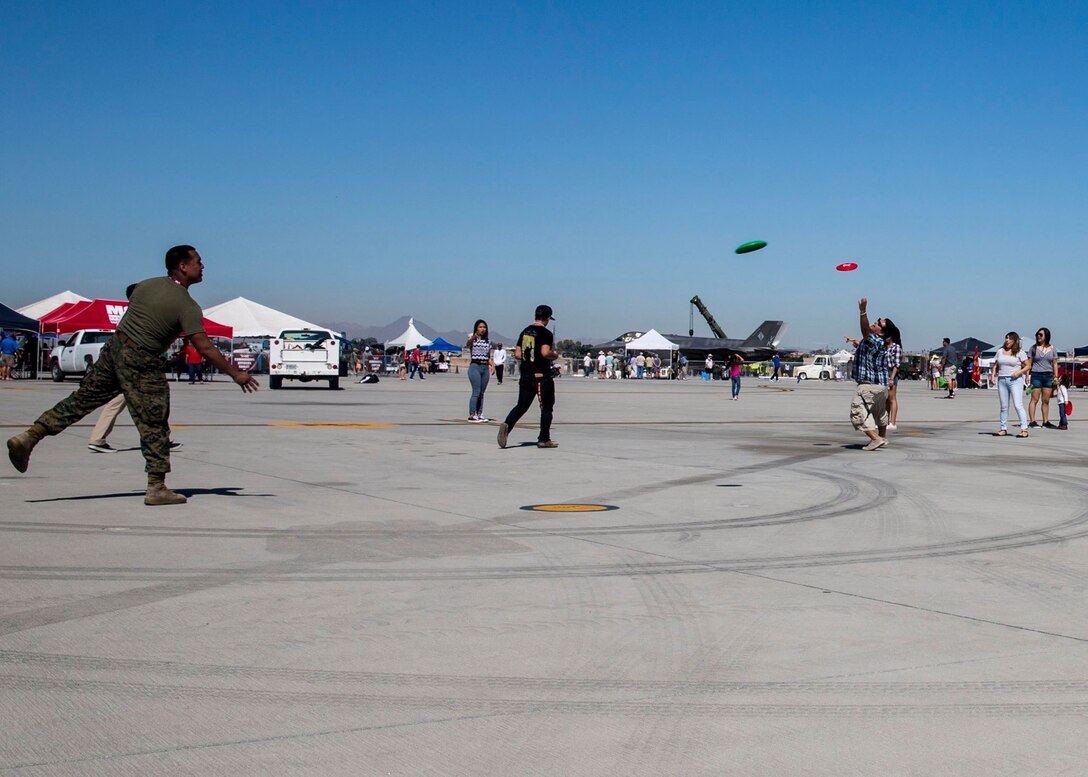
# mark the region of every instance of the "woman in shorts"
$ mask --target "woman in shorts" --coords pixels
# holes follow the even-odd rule
[[[1030,361],[1031,398],[1028,407],[1029,427],[1037,429],[1040,425],[1035,421],[1037,404],[1042,403],[1041,412],[1042,424],[1043,428],[1056,429],[1057,427],[1048,420],[1050,400],[1058,381],[1058,357],[1056,349],[1051,345],[1051,331],[1045,327],[1040,327],[1036,333],[1035,343],[1028,354]]]

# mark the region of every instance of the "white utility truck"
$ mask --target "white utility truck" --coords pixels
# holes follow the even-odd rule
[[[803,364],[793,367],[792,374],[802,380],[812,379],[829,380],[834,378],[839,367],[830,355],[815,355]]]
[[[49,364],[53,381],[62,383],[68,375],[84,375],[98,358],[103,346],[114,334],[113,330],[80,330],[73,333],[60,335],[56,346],[50,351]]]
[[[339,337],[329,330],[319,329],[292,329],[282,331],[279,336],[269,340],[268,362],[269,366],[269,388],[280,389],[285,378],[304,382],[315,380],[327,380],[331,389],[339,389],[341,343]]]

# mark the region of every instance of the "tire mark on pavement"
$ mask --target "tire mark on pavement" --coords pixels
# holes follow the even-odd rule
[[[674,715],[685,717],[721,716],[758,717],[820,717],[965,716],[1006,717],[1011,715],[1037,717],[1078,716],[1088,715],[1088,701],[1046,701],[851,703],[724,702],[604,699],[541,699],[401,696],[367,693],[266,690],[33,677],[0,674],[0,687],[16,690],[52,691],[120,695],[156,700],[213,699],[219,702],[272,705],[280,708],[301,705],[316,707],[343,705],[354,708],[458,711],[483,714],[577,714],[625,716]]]

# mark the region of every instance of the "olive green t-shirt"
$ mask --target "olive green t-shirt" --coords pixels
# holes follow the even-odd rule
[[[156,353],[164,352],[178,336],[205,333],[201,308],[190,296],[187,289],[177,284],[168,277],[157,277],[140,282],[133,291],[127,310],[118,325],[118,330],[130,338],[143,348]]]

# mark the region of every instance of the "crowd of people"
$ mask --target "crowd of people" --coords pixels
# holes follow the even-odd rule
[[[1018,332],[1011,331],[1007,333],[990,366],[990,383],[998,388],[998,429],[993,436],[1008,437],[1009,405],[1013,406],[1020,427],[1016,438],[1029,438],[1031,428],[1068,430],[1067,407],[1070,376],[1061,372],[1058,353],[1051,341],[1051,332],[1046,326],[1036,330],[1034,344],[1025,352]],[[859,302],[860,338],[846,337],[855,348],[852,376],[857,385],[851,406],[851,419],[854,427],[870,438],[863,450],[874,451],[887,445],[887,431],[895,431],[898,408],[896,393],[902,349],[900,330],[889,318],[879,318],[870,323],[867,312],[867,300],[863,297]],[[945,399],[955,399],[959,381],[960,358],[948,337],[944,338],[942,347],[931,363],[933,386],[943,377],[948,392]],[[1057,397],[1059,424],[1050,422],[1050,401]],[[1024,394],[1030,393],[1030,401],[1025,411]]]
[[[11,380],[15,378],[17,373],[28,373],[32,377],[36,377],[39,368],[37,363],[39,351],[39,341],[36,333],[32,333],[9,331],[3,331],[0,335],[0,380]]]
[[[88,447],[97,452],[113,452],[106,439],[117,417],[127,405],[140,435],[148,480],[145,505],[183,504],[187,498],[165,487],[170,450],[178,445],[169,438],[169,393],[165,378],[167,349],[181,333],[185,342],[173,361],[178,379],[184,369],[191,384],[203,381],[204,364],[224,372],[247,394],[260,386],[251,374],[231,364],[204,334],[202,311],[189,295],[188,287],[203,280],[203,261],[194,247],[185,245],[172,247],[166,254],[167,275],[128,286],[129,309],[77,391],[41,415],[27,430],[7,440],[10,461],[19,472],[27,472],[32,451],[44,438],[57,434],[105,404]],[[532,322],[518,335],[509,364],[502,343],[492,341],[487,321],[478,318],[463,349],[468,357],[468,423],[491,422],[484,412],[485,394],[492,375],[501,383],[506,369],[519,375],[518,400],[498,428],[497,443],[505,449],[511,432],[535,401],[541,407],[537,447],[558,448],[550,433],[554,407],[557,352],[549,325],[554,316],[550,305],[538,305]],[[1007,436],[1010,403],[1018,416],[1018,438],[1028,438],[1030,428],[1067,429],[1068,375],[1063,376],[1049,328],[1038,328],[1033,346],[1025,350],[1016,331],[1008,332],[990,367],[991,384],[998,386],[998,437]],[[866,298],[859,299],[859,337],[845,337],[854,348],[851,376],[856,385],[850,407],[851,424],[869,439],[862,449],[873,452],[888,445],[888,432],[896,430],[902,344],[900,328],[888,317],[869,319]],[[586,378],[595,370],[599,380],[667,377],[659,354],[643,351],[622,356],[600,350],[595,358],[587,352],[581,364]],[[932,363],[935,381],[942,374],[951,400],[956,398],[959,358],[948,337]],[[0,336],[0,380],[10,379],[20,343],[7,331]],[[425,358],[418,346],[404,353],[401,379],[424,381]],[[739,401],[744,358],[732,352],[721,369],[730,382],[730,399]],[[366,355],[356,350],[346,357],[355,371],[363,371]],[[1058,398],[1059,424],[1050,421],[1050,399]],[[772,381],[778,380],[782,360],[774,354]],[[703,364],[708,375],[716,369],[712,354]],[[687,359],[679,356],[680,379],[687,373]],[[1024,393],[1031,395],[1025,410]]]
[[[599,350],[595,358],[590,350],[582,357],[582,366],[583,376],[587,378],[594,374],[599,379],[654,379],[671,376],[673,372],[672,365],[664,366],[659,353],[642,351],[618,354],[613,351]],[[687,359],[681,355],[682,364],[686,369]]]

